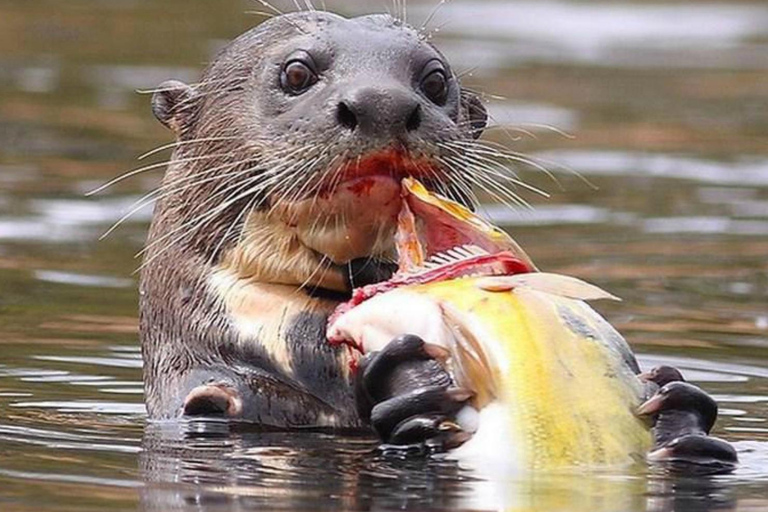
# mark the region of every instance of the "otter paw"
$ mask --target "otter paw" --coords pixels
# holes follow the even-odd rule
[[[652,418],[654,422],[653,430],[655,447],[648,456],[649,461],[667,463],[671,469],[683,472],[726,472],[732,470],[738,461],[735,449],[727,442],[708,435],[715,423],[718,411],[717,404],[713,398],[698,387],[684,381],[678,371],[673,372],[667,367],[661,367],[661,371],[650,371],[648,380],[662,385],[657,392],[639,407],[638,414]]]
[[[471,436],[462,430],[453,420],[454,416],[473,395],[469,390],[453,387],[452,380],[441,364],[447,357],[447,351],[441,347],[425,343],[421,338],[411,335],[405,335],[394,339],[380,351],[367,354],[360,361],[355,386],[355,393],[359,415],[363,420],[368,421],[384,443],[383,449],[443,451],[459,446]]]
[[[241,415],[243,408],[242,399],[237,391],[231,386],[225,383],[209,383],[198,386],[191,390],[184,400],[182,408],[184,416],[213,416],[236,417]]]
[[[676,468],[697,467],[695,466],[713,468],[719,472],[732,470],[738,462],[737,452],[730,443],[718,438],[697,434],[689,434],[674,439],[665,445],[650,452],[647,457],[650,462],[672,463]]]

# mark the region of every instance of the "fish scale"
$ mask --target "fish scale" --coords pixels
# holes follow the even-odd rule
[[[605,350],[616,338],[609,325],[582,301],[523,288],[507,292],[489,292],[478,289],[476,277],[416,286],[411,290],[458,310],[474,325],[483,325],[482,340],[483,348],[497,367],[490,373],[500,379],[494,387],[502,392],[494,398],[503,405],[509,417],[509,437],[517,446],[517,453],[528,460],[518,462],[527,467],[542,469],[587,465],[594,466],[630,463],[643,455],[651,446],[651,437],[647,426],[633,412],[642,399],[642,386],[618,350]],[[562,317],[565,310],[589,327],[589,332],[572,330],[570,322]],[[473,388],[476,382],[456,382],[461,386]]]

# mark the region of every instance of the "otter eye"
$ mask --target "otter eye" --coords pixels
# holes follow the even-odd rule
[[[421,82],[421,89],[429,100],[436,104],[441,105],[445,104],[448,93],[448,79],[445,71],[439,61],[432,61],[427,68],[427,72]]]
[[[317,74],[305,63],[299,60],[294,60],[288,62],[284,67],[281,76],[281,85],[284,90],[291,94],[300,94],[304,92],[318,81]]]

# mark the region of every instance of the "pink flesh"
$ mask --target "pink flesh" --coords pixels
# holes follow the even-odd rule
[[[350,192],[357,195],[366,196],[375,184],[368,178],[381,177],[388,177],[396,181],[400,186],[400,181],[406,177],[427,178],[431,177],[436,178],[443,174],[430,160],[413,158],[401,149],[397,148],[390,149],[366,155],[358,160],[345,163],[330,171],[332,179],[316,194],[321,198],[333,195],[341,185],[345,184]]]
[[[403,209],[408,209],[412,216],[421,222],[419,233],[421,242],[426,252],[425,259],[435,254],[442,253],[463,245],[473,245],[491,254],[495,254],[508,248],[497,246],[486,233],[482,233],[470,223],[459,220],[444,212],[438,207],[421,200],[414,194],[409,194],[404,197]],[[406,225],[398,224],[398,230],[407,229]]]
[[[395,238],[398,251],[399,270],[393,277],[386,281],[369,285],[353,290],[351,299],[339,305],[329,319],[328,326],[332,325],[340,316],[372,297],[401,287],[449,280],[467,276],[492,276],[511,275],[535,271],[535,268],[512,252],[495,246],[486,236],[479,236],[475,228],[463,222],[448,218],[435,207],[423,204],[419,200],[409,197],[405,191],[398,219],[398,228]],[[425,260],[435,254],[468,244],[478,245],[489,253],[472,256],[436,267],[428,269],[422,269]],[[332,344],[349,343],[349,340],[328,338]],[[417,218],[421,223],[421,233],[417,229]]]
[[[395,244],[398,254],[398,273],[410,272],[423,266],[425,258],[427,257],[427,252],[419,237],[416,225],[416,219],[409,206],[407,200],[402,200],[401,209],[398,215],[397,230],[395,236]]]

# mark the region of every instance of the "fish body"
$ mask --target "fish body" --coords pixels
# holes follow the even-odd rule
[[[457,386],[473,391],[473,398],[457,416],[458,425],[473,436],[449,456],[522,471],[555,470],[579,467],[601,468],[629,464],[643,458],[653,443],[649,425],[634,414],[644,397],[644,386],[637,376],[640,368],[623,337],[585,301],[599,299],[617,299],[605,291],[575,278],[538,271],[523,250],[503,232],[480,219],[471,212],[412,183],[404,183],[405,199],[399,220],[400,273],[387,282],[356,291],[351,302],[339,308],[328,325],[329,340],[348,344],[363,353],[380,350],[396,336],[413,333],[428,343],[442,346],[449,355],[443,364]],[[466,244],[446,251],[446,247],[456,244]]]
[[[651,446],[651,435],[647,424],[633,413],[643,398],[643,385],[636,376],[637,364],[623,337],[584,301],[555,292],[553,284],[546,292],[534,285],[511,286],[508,290],[486,290],[487,278],[466,278],[403,287],[375,296],[349,312],[333,325],[334,333],[357,341],[365,352],[379,349],[395,336],[405,332],[421,336],[425,341],[443,346],[451,353],[446,365],[457,386],[471,389],[476,394],[469,409],[460,414],[459,421],[466,430],[474,431],[474,436],[454,453],[454,457],[492,460],[518,469],[533,470],[560,469],[579,466],[599,467],[631,463],[642,458]],[[549,274],[546,278],[556,283],[560,277]]]

